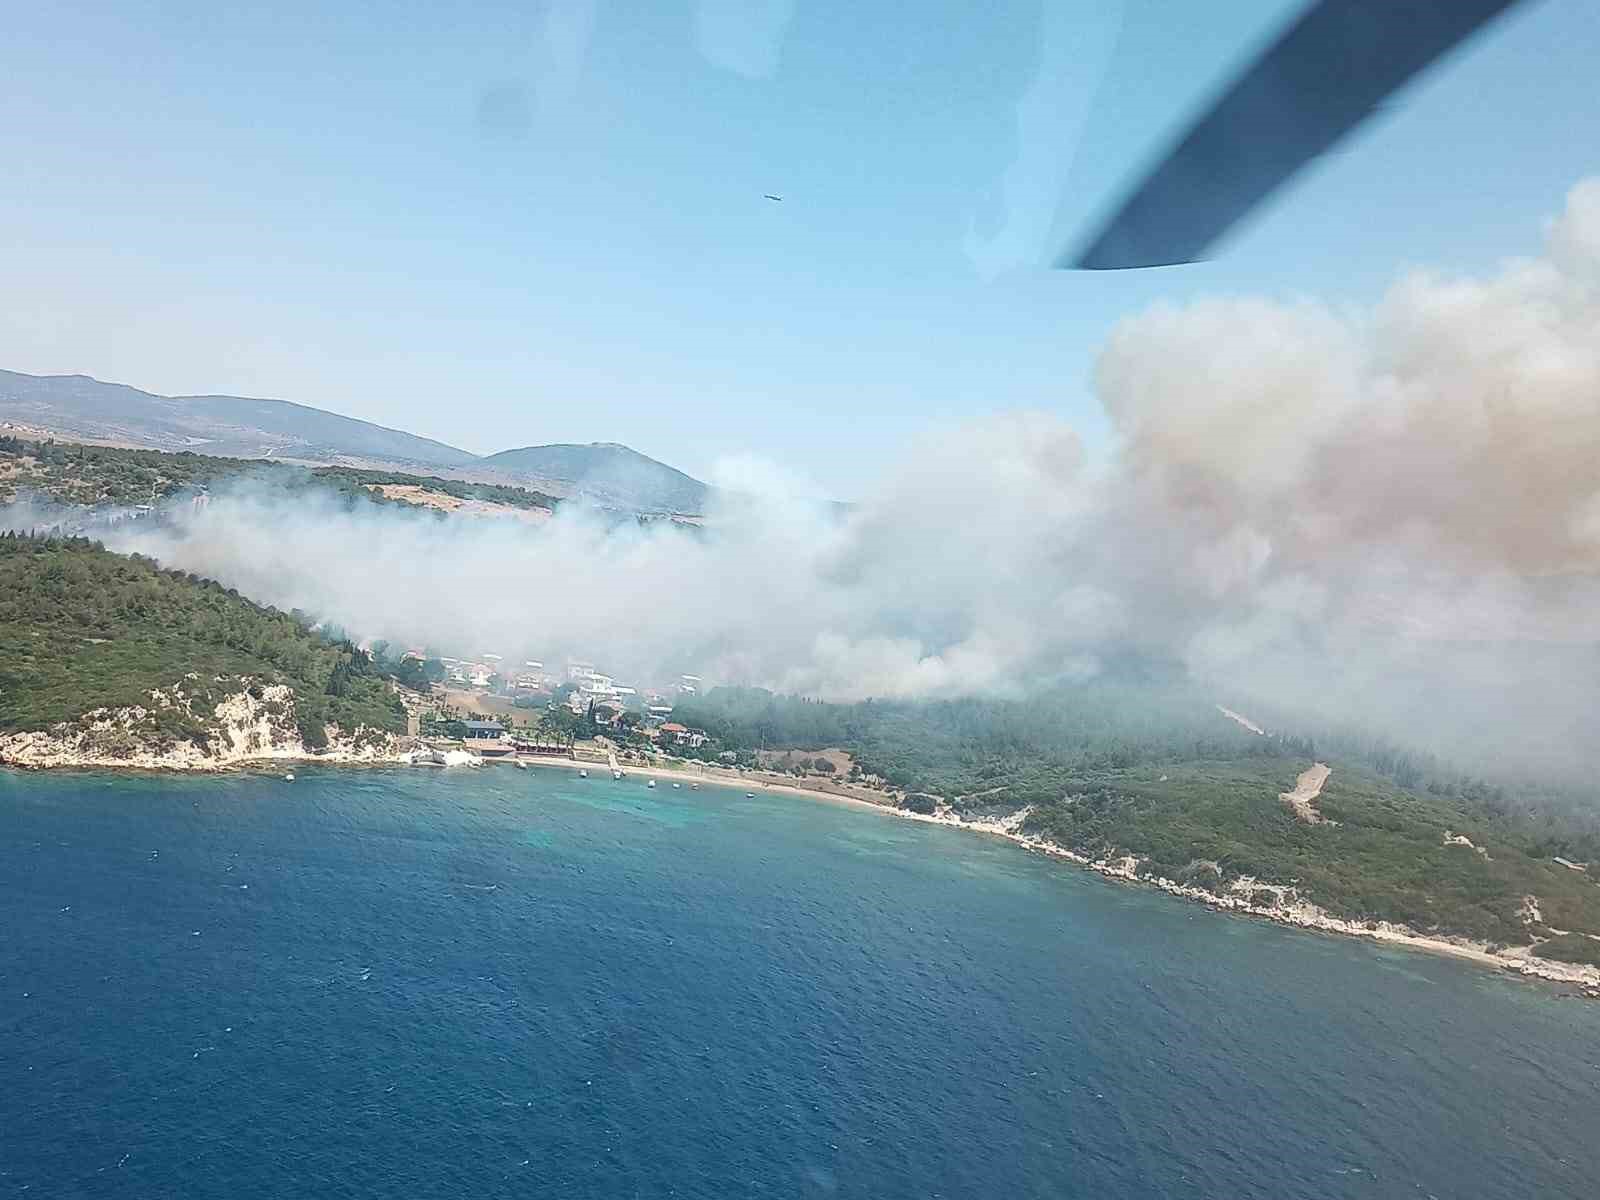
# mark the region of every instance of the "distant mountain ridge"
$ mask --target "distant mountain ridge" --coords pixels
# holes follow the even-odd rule
[[[705,483],[619,443],[534,445],[500,452],[480,459],[482,467],[505,472],[517,479],[566,486],[595,502],[652,507],[682,513],[702,513],[710,490]]]
[[[484,457],[438,441],[288,401],[218,395],[169,397],[81,375],[39,376],[0,370],[0,421],[67,440],[97,441],[172,452],[189,450],[219,457],[288,459],[316,464],[407,469],[420,468],[469,480],[525,484],[553,494],[582,497],[599,504],[657,512],[699,514],[704,508],[711,489],[692,477],[618,443],[561,444],[513,449]]]
[[[287,401],[223,396],[168,397],[84,376],[35,376],[0,370],[0,420],[41,427],[63,435],[124,442],[146,448],[170,451],[193,449],[224,457],[329,460],[344,457],[433,466],[461,466],[477,460],[471,453],[429,439]]]

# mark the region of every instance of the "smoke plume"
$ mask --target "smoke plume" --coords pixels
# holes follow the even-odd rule
[[[225,581],[261,601],[308,610],[360,633],[403,643],[547,658],[576,653],[642,679],[682,671],[833,698],[1026,693],[1043,684],[1093,675],[1112,652],[1131,649],[1177,661],[1230,696],[1257,694],[1371,724],[1400,724],[1446,748],[1488,745],[1575,759],[1597,738],[1596,616],[1600,603],[1600,180],[1574,188],[1538,259],[1511,262],[1483,279],[1406,274],[1370,312],[1239,297],[1154,309],[1123,322],[1102,352],[1096,386],[1118,436],[1110,456],[1091,463],[1074,432],[1048,413],[1018,412],[919,437],[850,512],[749,491],[708,516],[705,528],[618,526],[573,510],[540,525],[304,506],[237,491],[119,545]]]

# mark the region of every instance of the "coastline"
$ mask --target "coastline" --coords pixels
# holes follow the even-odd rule
[[[1256,918],[1302,930],[1364,939],[1378,944],[1439,955],[1573,989],[1573,995],[1600,1000],[1600,968],[1537,958],[1526,952],[1496,950],[1483,943],[1430,936],[1386,922],[1359,922],[1342,919],[1295,895],[1292,888],[1245,878],[1235,880],[1224,895],[1162,877],[1139,874],[1139,859],[1131,853],[1097,859],[1020,830],[1028,809],[1000,821],[968,821],[947,810],[925,815],[849,792],[801,786],[781,779],[719,768],[643,767],[627,763],[624,773],[642,782],[652,779],[716,786],[757,794],[790,796],[872,810],[892,817],[1001,838],[1029,851],[1067,862],[1119,883],[1148,886],[1227,914]],[[42,770],[178,771],[182,773],[226,773],[286,763],[338,766],[415,767],[410,750],[335,745],[320,754],[296,745],[218,759],[166,761],[151,755],[146,760],[18,762],[0,758],[0,768]],[[530,768],[609,771],[607,763],[553,755],[522,755],[512,758],[481,760],[480,765],[520,764]],[[1264,889],[1278,897],[1277,903],[1265,906],[1250,899]]]
[[[147,703],[116,708],[102,707],[45,729],[27,730],[0,735],[0,765],[23,769],[91,769],[196,772],[218,772],[260,763],[317,762],[345,765],[379,765],[408,763],[415,739],[362,725],[347,732],[332,724],[323,726],[323,745],[309,748],[294,720],[294,691],[282,683],[254,686],[247,684],[200,714],[195,711],[195,698],[180,685],[150,691]],[[205,737],[153,737],[161,719],[174,713],[202,727]]]
[[[1336,917],[1316,905],[1299,899],[1269,906],[1252,903],[1247,897],[1263,887],[1283,897],[1288,889],[1247,878],[1238,879],[1224,896],[1162,877],[1139,876],[1137,858],[1131,854],[1108,859],[1094,859],[1050,841],[1020,832],[1016,822],[970,822],[944,814],[924,815],[896,808],[885,810],[902,818],[1003,838],[1030,851],[1066,861],[1117,882],[1154,887],[1164,892],[1233,915],[1252,917],[1303,930],[1363,939],[1385,945],[1446,956],[1529,978],[1571,987],[1586,999],[1600,999],[1600,968],[1537,958],[1524,952],[1496,951],[1484,943],[1428,936],[1388,922],[1361,923]]]
[[[1236,880],[1225,896],[1165,878],[1138,875],[1139,859],[1131,854],[1096,860],[1053,842],[1019,831],[1027,810],[1003,821],[968,821],[949,813],[923,814],[851,794],[801,786],[751,775],[723,774],[711,767],[705,773],[673,768],[634,768],[630,773],[641,777],[691,781],[751,791],[756,784],[765,795],[792,795],[811,800],[861,807],[903,819],[1001,838],[1032,852],[1067,862],[1119,883],[1148,886],[1227,914],[1260,919],[1301,930],[1363,939],[1383,945],[1450,957],[1485,967],[1572,988],[1584,998],[1600,999],[1600,968],[1540,959],[1526,953],[1492,950],[1487,944],[1429,936],[1386,922],[1361,923],[1336,917],[1316,905],[1298,898],[1287,899],[1291,889],[1247,878]],[[529,756],[528,765],[571,767],[590,765],[582,761]],[[1263,887],[1279,896],[1280,903],[1270,906],[1253,903],[1249,897]]]
[[[37,750],[28,746],[24,753],[0,753],[0,768],[21,771],[95,771],[196,774],[224,774],[282,764],[314,764],[375,767],[412,765],[410,750],[399,750],[390,745],[335,744],[322,751],[310,750],[299,744],[255,749],[244,752],[207,755],[193,748],[108,756],[86,755],[44,748],[42,742]]]

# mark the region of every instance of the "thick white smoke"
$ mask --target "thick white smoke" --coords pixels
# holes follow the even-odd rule
[[[1020,413],[953,437],[930,437],[881,483],[873,499],[842,519],[828,504],[753,492],[709,515],[707,527],[619,524],[577,508],[535,526],[512,520],[450,519],[399,508],[346,508],[332,497],[287,501],[278,493],[249,488],[221,493],[203,507],[180,506],[168,525],[113,531],[110,544],[223,580],[261,602],[302,609],[356,632],[401,643],[549,658],[571,653],[646,677],[692,670],[718,679],[755,682],[835,697],[1019,690],[1044,674],[1093,669],[1084,652],[1116,632],[1112,600],[1061,576],[1063,564],[1026,568],[1048,546],[1064,552],[1083,514],[1081,455],[1076,437],[1052,417]],[[740,481],[754,478],[752,463],[737,464]]]
[[[307,609],[370,637],[511,654],[580,654],[641,675],[680,670],[831,697],[1022,693],[1043,682],[1092,674],[1111,648],[1134,647],[1175,658],[1219,685],[1414,727],[1437,741],[1492,738],[1539,753],[1578,752],[1596,740],[1596,615],[1600,601],[1600,180],[1576,187],[1538,260],[1512,262],[1485,279],[1406,275],[1372,311],[1354,314],[1315,304],[1229,298],[1155,309],[1122,323],[1102,353],[1096,385],[1120,440],[1108,462],[1090,465],[1072,431],[1047,413],[1015,413],[919,438],[851,513],[761,496],[710,515],[706,529],[612,527],[575,511],[538,526],[380,511],[353,514],[234,495],[187,514],[170,530],[125,541],[170,563],[220,578],[262,601]]]
[[[1143,617],[1199,671],[1346,715],[1368,714],[1438,740],[1543,758],[1575,757],[1595,742],[1600,594],[1600,181],[1575,188],[1540,260],[1512,262],[1487,279],[1452,279],[1421,272],[1403,277],[1372,312],[1351,316],[1320,306],[1221,300],[1147,313],[1120,327],[1099,363],[1099,391],[1124,442],[1108,512],[1107,531],[1136,534],[1137,545],[1122,565],[1119,594],[1139,597]]]

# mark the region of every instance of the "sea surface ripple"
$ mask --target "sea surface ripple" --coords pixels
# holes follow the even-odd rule
[[[0,774],[0,1196],[373,1197],[1395,1197],[1594,1197],[1600,1193],[1600,1006],[1460,963],[1233,918],[1043,860],[1007,843],[826,803],[498,768],[473,772],[305,769],[293,784],[267,774],[204,778]]]

